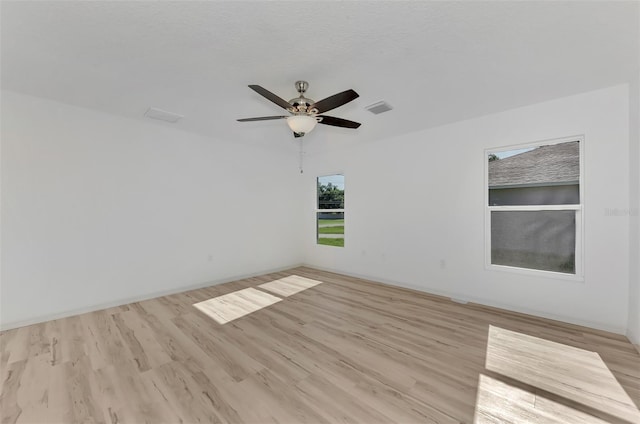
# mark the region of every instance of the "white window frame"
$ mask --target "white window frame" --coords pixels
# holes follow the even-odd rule
[[[584,170],[584,154],[585,148],[584,135],[531,142],[521,144],[495,147],[484,150],[484,167],[485,171],[484,186],[485,233],[485,269],[510,272],[533,276],[583,282],[584,278]],[[573,141],[579,141],[579,164],[580,168],[579,185],[580,204],[556,205],[489,206],[489,175],[488,154],[497,152],[558,144]],[[575,210],[576,233],[575,238],[575,273],[573,274],[551,271],[492,264],[491,259],[491,212],[496,211],[556,211],[559,210]]]
[[[337,209],[319,209],[318,194],[318,180],[323,177],[335,176],[336,175],[341,175],[346,182],[346,180],[345,176],[343,172],[335,172],[321,175],[317,175],[315,179],[315,205],[314,220],[316,231],[315,244],[316,246],[333,247],[339,247],[344,248],[344,246],[331,246],[318,243],[319,238],[318,225],[318,213],[322,213],[326,212],[330,213],[335,212],[340,212],[345,213],[345,208]],[[343,237],[346,245],[346,226],[344,225],[345,231]],[[346,191],[346,183],[345,184],[345,193]],[[345,223],[346,225],[346,217],[345,219]]]

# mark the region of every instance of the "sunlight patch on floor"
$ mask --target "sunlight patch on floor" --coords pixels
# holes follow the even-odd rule
[[[597,353],[493,326],[490,325],[485,364],[486,369],[586,406],[624,420],[634,423],[640,422],[640,412],[627,393]],[[488,380],[484,378],[486,385]]]
[[[608,422],[554,401],[536,395],[520,388],[512,386],[489,376],[481,374],[479,379],[474,424],[495,423],[520,423],[529,422],[555,424],[580,423],[603,424]]]
[[[193,306],[220,324],[224,324],[252,313],[283,300],[282,298],[254,288],[247,288],[223,295],[204,301],[193,304]],[[282,278],[257,286],[262,289],[283,297],[287,297],[321,284],[323,282],[295,275]]]
[[[247,288],[214,298],[192,305],[219,323],[224,324],[281,301],[283,299],[253,288]]]
[[[259,285],[258,287],[282,296],[287,297],[313,287],[322,283],[323,282],[311,279],[295,275],[291,275],[277,280]]]

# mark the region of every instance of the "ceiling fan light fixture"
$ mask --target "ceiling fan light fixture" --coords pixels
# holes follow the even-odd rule
[[[295,133],[307,133],[313,130],[317,123],[317,119],[313,116],[302,114],[298,114],[287,117],[287,123],[291,130]]]

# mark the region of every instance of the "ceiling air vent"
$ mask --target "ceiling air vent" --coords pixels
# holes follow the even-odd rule
[[[172,123],[176,123],[184,116],[162,110],[155,108],[150,108],[145,112],[145,117],[164,121]]]
[[[365,107],[365,109],[374,114],[380,114],[389,111],[393,109],[391,105],[384,101],[380,101]]]

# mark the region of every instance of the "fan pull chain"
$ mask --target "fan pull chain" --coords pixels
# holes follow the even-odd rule
[[[299,160],[299,166],[300,172],[302,175],[303,171],[303,163],[304,153],[302,140],[300,140]]]

